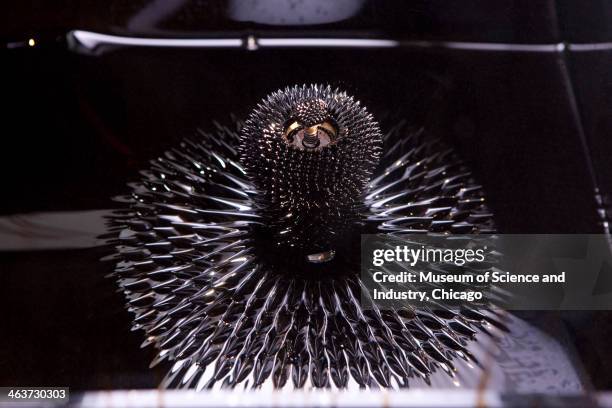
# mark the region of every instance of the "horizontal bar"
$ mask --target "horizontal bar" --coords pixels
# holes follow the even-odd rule
[[[68,34],[69,38],[76,40],[78,44],[88,49],[93,50],[101,45],[116,45],[129,46],[152,47],[181,47],[204,48],[211,47],[238,48],[243,46],[243,40],[238,38],[224,38],[202,39],[158,38],[129,37],[123,36],[111,35],[79,30],[75,30]]]
[[[473,42],[400,40],[384,39],[352,38],[283,38],[257,37],[252,35],[246,38],[155,38],[120,36],[80,30],[73,30],[68,33],[69,40],[88,50],[93,51],[100,46],[109,45],[144,47],[208,48],[242,48],[253,50],[260,48],[282,48],[319,47],[328,48],[332,47],[343,48],[393,48],[397,47],[416,48],[434,48],[479,51],[520,52],[562,52],[566,50],[580,52],[612,50],[612,42],[605,43],[577,44],[554,43],[548,44],[524,44]]]
[[[336,47],[341,48],[392,48],[396,47],[435,48],[480,51],[541,52],[562,52],[565,48],[564,43],[548,44],[520,44],[440,41],[402,41],[387,39],[346,38],[275,38],[250,36],[246,39],[238,38],[183,38],[151,38],[119,36],[79,30],[75,30],[68,33],[69,39],[91,51],[103,45],[112,45],[146,47],[180,47],[203,48],[245,48],[251,50],[262,48]]]
[[[465,50],[482,51],[494,51],[527,52],[560,52],[564,50],[566,46],[562,43],[546,44],[522,44],[500,43],[468,42],[434,41],[416,41],[403,43],[402,45],[422,47],[425,48],[439,48]]]
[[[338,47],[361,48],[383,48],[396,47],[400,45],[400,42],[394,40],[378,39],[356,39],[334,38],[257,38],[257,44],[261,47]]]
[[[250,50],[255,50],[259,48],[298,48],[302,47],[321,48],[393,48],[397,47],[414,48],[435,48],[461,50],[478,51],[520,52],[562,52],[566,50],[580,52],[612,50],[612,42],[584,44],[567,44],[563,43],[541,44],[523,44],[453,41],[423,41],[359,38],[283,38],[257,37],[252,35],[246,38],[163,38],[132,37],[98,33],[92,31],[74,30],[68,33],[69,41],[90,51],[104,45],[114,45],[134,47],[213,48],[244,48]],[[25,46],[28,42],[8,43],[7,48],[17,48]]]
[[[579,44],[569,44],[568,47],[569,51],[584,52],[595,51],[612,50],[612,42],[605,43],[601,43]]]

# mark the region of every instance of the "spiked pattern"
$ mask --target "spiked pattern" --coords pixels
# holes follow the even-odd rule
[[[218,125],[213,134],[202,133],[198,141],[186,141],[152,162],[149,170],[143,171],[141,181],[130,184],[132,193],[119,199],[129,205],[117,213],[112,222],[117,233],[114,274],[127,299],[129,309],[134,315],[134,329],[144,330],[146,339],[142,346],[152,345],[159,351],[153,365],[167,359],[172,365],[163,385],[169,387],[211,388],[216,387],[252,387],[301,388],[406,387],[441,375],[458,382],[457,365],[478,363],[467,345],[479,332],[492,333],[492,326],[503,327],[494,313],[465,309],[460,311],[405,308],[398,310],[362,309],[360,301],[362,285],[358,274],[360,261],[335,264],[346,273],[326,273],[307,276],[283,273],[258,255],[259,230],[271,215],[260,210],[262,203],[276,205],[276,200],[299,200],[277,192],[263,198],[247,177],[247,171],[257,171],[257,166],[271,166],[267,160],[277,160],[311,171],[315,179],[339,182],[331,172],[348,173],[325,158],[284,148],[277,131],[262,136],[283,152],[277,157],[271,155],[254,126],[260,123],[270,127],[269,117],[284,121],[296,98],[315,96],[330,101],[329,88],[290,88],[287,96],[276,93],[261,105],[244,128],[238,121],[232,129]],[[385,136],[385,152],[375,178],[366,186],[357,233],[399,234],[418,231],[489,232],[494,224],[484,203],[481,188],[452,151],[420,130],[412,131],[399,126]],[[377,131],[367,115],[360,120],[347,116],[359,109],[355,106],[336,117],[348,144],[331,153],[353,152],[349,134],[373,134]],[[351,180],[356,184],[334,199],[333,206],[341,206],[341,198],[352,197],[368,171]],[[273,181],[256,172],[257,183],[269,187]],[[242,127],[242,161],[237,157]],[[275,164],[264,172],[282,171],[283,167]],[[291,209],[280,204],[273,214]],[[257,152],[265,158],[255,159],[246,156]],[[362,157],[362,163],[373,167],[373,162]],[[338,165],[350,165],[340,156]],[[295,188],[295,184],[283,184],[284,189]],[[340,93],[337,100],[349,98]],[[277,106],[286,110],[276,113]]]
[[[255,198],[259,212],[265,219],[268,241],[277,244],[285,253],[294,249],[298,256],[329,250],[332,242],[337,243],[356,220],[364,189],[380,157],[382,137],[377,124],[361,104],[345,93],[327,87],[314,85],[288,88],[272,93],[257,107],[247,120],[241,132],[241,158],[246,170],[259,193]],[[286,139],[287,128],[295,123],[296,129],[312,129],[314,139],[320,137],[324,143],[317,148],[297,148]],[[305,147],[309,136],[304,134]],[[320,130],[312,126],[324,125]],[[269,246],[265,251],[270,252]]]

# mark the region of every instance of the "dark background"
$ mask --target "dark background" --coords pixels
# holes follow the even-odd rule
[[[228,1],[189,1],[154,22],[144,23],[135,16],[156,6],[154,1],[73,2],[67,1],[12,1],[0,15],[0,49],[3,77],[0,165],[1,189],[0,214],[113,208],[112,196],[125,192],[124,184],[153,158],[199,128],[209,129],[214,119],[227,123],[231,112],[242,118],[257,101],[271,91],[294,83],[322,82],[343,87],[370,108],[385,130],[401,119],[439,134],[459,150],[483,185],[501,233],[604,233],[612,188],[612,115],[612,3],[605,1],[399,1],[365,0],[357,13],[339,22],[295,27],[231,20]],[[0,342],[0,385],[69,385],[74,388],[155,387],[163,370],[147,370],[153,350],[139,350],[140,333],[130,333],[130,319],[112,281],[103,278],[111,266],[97,261],[106,251],[103,247],[88,250],[0,252],[0,297],[4,306]],[[241,37],[245,36],[387,38],[403,41],[401,47],[385,49],[356,48],[314,49],[176,49],[122,48],[91,56],[67,48],[66,33],[72,29],[154,37]],[[596,388],[612,388],[612,357],[605,344],[612,330],[610,314],[600,312],[563,314]],[[445,42],[547,45],[543,48],[491,50],[448,49]],[[29,38],[36,38],[36,47],[21,46]],[[435,42],[433,47],[419,46],[418,40]]]

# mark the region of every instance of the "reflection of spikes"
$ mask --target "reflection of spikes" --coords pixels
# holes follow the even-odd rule
[[[364,309],[360,300],[362,285],[356,264],[341,265],[347,270],[316,279],[280,272],[261,260],[255,249],[259,236],[253,232],[262,221],[255,198],[257,194],[237,157],[238,129],[216,125],[212,134],[203,132],[201,141],[187,141],[152,163],[148,170],[141,172],[142,181],[130,184],[131,194],[119,199],[130,207],[117,213],[112,221],[117,232],[112,241],[116,247],[114,275],[134,316],[134,328],[145,332],[144,345],[152,345],[159,350],[152,364],[170,363],[171,367],[162,385],[181,388],[252,387],[302,388],[407,387],[416,382],[429,383],[433,375],[459,380],[455,370],[468,364],[479,365],[467,346],[480,332],[494,336],[505,327],[497,314],[469,309],[454,311],[438,304],[431,308],[406,307],[398,310]],[[459,159],[439,141],[428,139],[423,130],[408,132],[399,127],[385,137],[385,154],[365,193],[359,233],[377,232],[397,235],[413,232],[488,232],[494,228],[492,217],[484,203],[482,190]]]

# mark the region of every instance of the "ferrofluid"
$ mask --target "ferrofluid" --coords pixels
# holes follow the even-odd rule
[[[144,331],[144,345],[152,345],[159,351],[153,365],[167,359],[172,364],[163,386],[203,389],[217,387],[259,388],[263,386],[300,388],[405,387],[418,380],[428,382],[437,375],[454,377],[457,362],[477,363],[467,347],[478,331],[485,331],[495,319],[476,310],[428,310],[411,307],[389,310],[362,307],[359,246],[361,233],[396,234],[415,232],[477,233],[493,231],[493,219],[485,204],[482,190],[454,151],[422,129],[408,129],[398,126],[384,135],[368,110],[350,95],[328,86],[306,85],[281,89],[264,98],[245,121],[232,123],[196,140],[186,140],[151,162],[138,181],[129,184],[131,192],[119,200],[127,205],[113,217],[116,267],[114,274],[134,317],[134,328]]]

